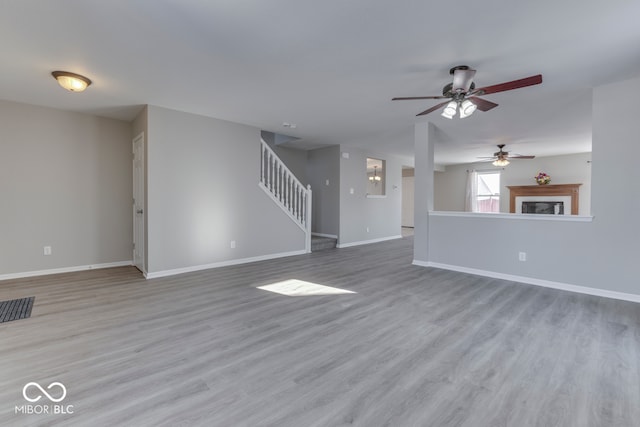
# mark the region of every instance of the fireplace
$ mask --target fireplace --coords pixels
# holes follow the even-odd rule
[[[582,184],[562,184],[560,185],[511,186],[510,187],[510,213],[560,215],[578,215],[579,197],[579,186]]]
[[[524,201],[521,205],[521,213],[528,214],[543,214],[560,215],[564,215],[564,202],[538,201]]]

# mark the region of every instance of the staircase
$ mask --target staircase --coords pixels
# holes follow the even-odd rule
[[[311,245],[311,252],[315,252],[328,249],[332,249],[336,248],[337,242],[336,238],[316,236],[312,236]]]
[[[261,155],[260,186],[281,208],[305,233],[305,249],[307,253],[311,252],[311,222],[312,192],[310,186],[305,187],[293,174],[262,138],[261,143]]]

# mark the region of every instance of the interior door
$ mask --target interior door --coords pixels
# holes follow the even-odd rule
[[[411,170],[412,176],[402,176],[402,211],[401,226],[414,228],[414,195],[415,179],[413,175],[413,170]],[[403,169],[403,173],[405,172]]]
[[[144,273],[146,272],[145,265],[145,184],[144,186],[145,177],[144,173],[145,167],[144,133],[142,133],[133,140],[133,265]]]

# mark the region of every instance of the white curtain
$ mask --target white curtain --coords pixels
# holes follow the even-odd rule
[[[478,190],[477,183],[477,173],[474,169],[467,172],[467,181],[465,203],[465,211],[470,212],[478,212],[477,199]]]

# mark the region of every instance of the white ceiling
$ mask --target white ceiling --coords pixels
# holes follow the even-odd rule
[[[0,50],[2,54],[0,98],[10,100],[130,120],[140,111],[140,105],[151,104],[252,125],[266,130],[300,137],[299,145],[342,144],[409,156],[413,155],[413,124],[418,120],[431,120],[438,128],[441,142],[436,147],[436,162],[444,164],[467,162],[494,152],[497,143],[506,143],[508,150],[522,154],[547,155],[591,151],[591,88],[640,75],[640,1],[614,0],[599,2],[542,0],[523,2],[508,0],[463,1],[385,0],[316,1],[294,0],[108,0],[6,0],[0,4]],[[469,118],[448,120],[435,113],[419,119],[414,116],[439,101],[389,101],[394,96],[438,95],[450,80],[448,69],[463,63],[477,69],[476,86],[486,86],[542,73],[543,85],[485,96],[501,106],[485,113],[479,111]],[[84,74],[95,82],[84,94],[71,94],[58,87],[49,73],[57,69]],[[295,129],[282,127],[283,122],[297,125]],[[621,94],[623,103],[631,94]]]

